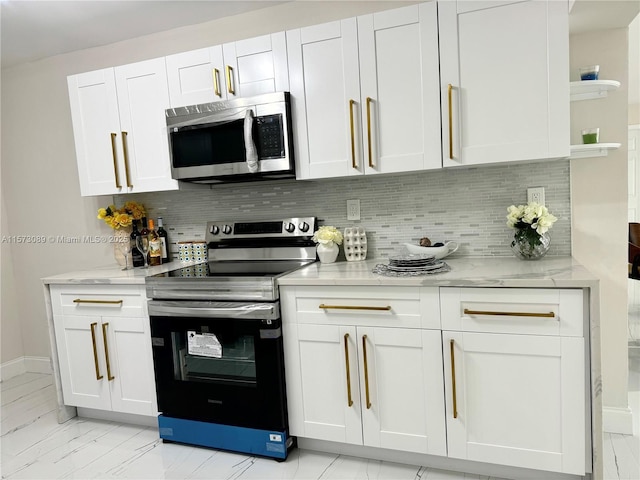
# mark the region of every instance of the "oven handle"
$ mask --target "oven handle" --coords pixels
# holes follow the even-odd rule
[[[150,300],[148,303],[148,316],[189,317],[224,318],[253,319],[275,319],[279,318],[279,305],[270,303],[252,303],[197,301],[174,301]]]

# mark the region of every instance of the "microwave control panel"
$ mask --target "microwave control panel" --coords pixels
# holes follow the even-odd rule
[[[281,114],[268,115],[256,117],[255,122],[257,133],[256,145],[260,159],[281,158],[285,157],[284,128]]]

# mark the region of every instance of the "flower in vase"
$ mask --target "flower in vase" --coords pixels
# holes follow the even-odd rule
[[[320,244],[326,244],[333,243],[339,245],[343,242],[343,235],[339,230],[332,226],[321,226],[314,234],[312,238],[313,241]]]

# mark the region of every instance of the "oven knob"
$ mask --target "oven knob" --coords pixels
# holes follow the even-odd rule
[[[295,231],[295,226],[293,223],[287,222],[289,223],[285,223],[284,226],[285,231],[291,233]]]
[[[228,225],[224,225],[222,228],[222,232],[227,235],[232,233],[232,228]]]
[[[309,224],[305,222],[303,222],[299,224],[299,229],[303,232],[307,232],[309,229]]]
[[[214,235],[218,235],[220,230],[218,226],[214,225],[213,224],[210,228],[210,233]]]

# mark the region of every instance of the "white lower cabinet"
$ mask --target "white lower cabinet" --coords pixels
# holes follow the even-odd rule
[[[149,321],[145,308],[144,288],[136,287],[93,286],[83,287],[51,286],[51,292],[56,342],[59,360],[60,374],[65,405],[149,416],[157,416],[153,362],[150,342]]]

